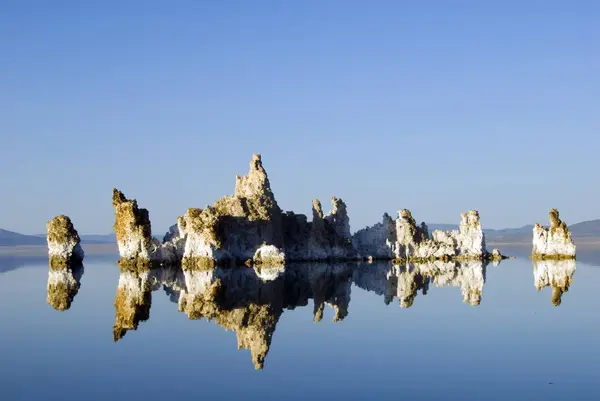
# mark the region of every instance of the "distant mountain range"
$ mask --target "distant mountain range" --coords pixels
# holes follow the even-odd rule
[[[30,235],[26,235],[6,230],[0,229],[0,246],[46,245],[46,234]],[[493,229],[483,229],[487,239],[502,240],[531,240],[533,225],[527,225],[519,228]],[[600,219],[586,221],[571,225],[569,228],[574,237],[600,237]],[[101,235],[81,235],[82,244],[97,244],[116,243],[115,233]],[[456,229],[458,229],[458,225],[446,224],[428,224],[429,231],[432,232],[437,229],[446,231]],[[157,238],[162,239],[162,236]]]
[[[46,234],[30,235],[26,235],[2,229],[0,229],[0,246],[13,246],[36,245],[46,245]],[[102,235],[81,235],[81,240],[82,244],[103,244],[116,242],[116,238],[114,233],[110,234]]]

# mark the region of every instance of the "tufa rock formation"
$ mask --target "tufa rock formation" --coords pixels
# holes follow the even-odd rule
[[[462,260],[479,260],[493,257],[486,250],[485,237],[481,227],[479,213],[474,210],[463,213],[459,229],[447,232],[435,230],[431,236],[425,223],[417,224],[409,210],[405,209],[399,211],[397,220],[395,222],[385,213],[382,223],[359,231],[353,237],[355,245],[361,256],[371,259],[389,259],[393,258],[400,261],[410,261],[447,260],[451,259]]]
[[[566,260],[534,260],[534,285],[539,292],[544,288],[550,286],[552,289],[551,303],[555,306],[559,306],[562,301],[563,292],[567,292],[572,282],[574,273],[576,269],[576,262],[571,258]]]
[[[440,259],[474,260],[499,256],[488,254],[478,212],[472,210],[462,215],[460,229],[449,232],[436,231],[430,236],[427,226],[422,222],[418,227],[409,210],[401,210],[396,221],[385,213],[382,222],[351,235],[347,207],[341,198],[332,197],[332,210],[325,215],[320,200],[312,200],[312,222],[304,215],[291,212],[282,212],[276,201],[260,155],[256,153],[251,160],[248,175],[236,178],[235,195],[223,197],[204,209],[190,208],[165,235],[162,243],[152,238],[148,211],[138,207],[136,200],[129,200],[118,190],[113,190],[113,204],[116,216],[115,229],[123,266],[147,266],[152,262],[169,264],[181,262],[186,270],[203,270],[236,264],[282,266],[289,262],[314,262],[371,259],[391,259],[417,261]]]
[[[134,263],[138,261],[147,262],[151,260],[152,237],[151,232],[151,226],[148,209],[139,208],[136,199],[131,200],[127,199],[123,193],[116,189],[113,189],[112,204],[115,210],[115,220],[114,229],[116,236],[120,257],[122,261],[130,261]]]
[[[138,207],[137,200],[130,200],[119,190],[113,189],[112,203],[115,210],[115,222],[114,226],[120,257],[119,265],[125,269],[135,268],[143,269],[149,267],[151,263],[159,263],[172,264],[180,262],[183,255],[184,240],[181,236],[177,227],[173,226],[165,236],[164,244],[152,237],[151,226],[148,210]]]
[[[284,264],[285,256],[282,250],[282,242],[281,211],[270,188],[270,184],[259,154],[254,154],[248,175],[243,177],[236,177],[235,195],[224,197],[204,209],[190,208],[178,221],[180,234],[186,237],[185,248],[183,256],[185,266],[211,267],[217,264],[232,264],[252,260],[256,263],[267,263]]]
[[[51,268],[61,269],[73,265],[81,264],[84,257],[84,252],[80,244],[80,238],[69,217],[62,215],[55,217],[47,223],[47,239],[49,254],[49,264]]]
[[[57,310],[62,311],[68,310],[70,308],[74,298],[77,294],[80,288],[81,278],[84,272],[84,268],[82,264],[59,268],[51,268],[49,271],[47,286],[47,303]]]
[[[549,213],[550,227],[546,228],[536,223],[533,229],[533,244],[532,259],[552,259],[556,260],[567,259],[574,259],[576,255],[576,247],[566,224],[559,217],[559,213],[557,209],[552,209]]]
[[[211,268],[217,265],[228,265],[246,263],[252,263],[256,265],[282,265],[290,261],[314,261],[355,257],[350,231],[349,219],[345,203],[340,199],[332,197],[333,209],[325,217],[318,199],[313,202],[313,221],[309,223],[305,215],[297,215],[292,212],[282,213],[276,201],[260,156],[256,153],[251,161],[248,176],[236,177],[235,195],[222,198],[203,209],[189,208],[184,216],[178,218],[178,230],[181,236],[185,237],[184,266],[188,269],[198,269]]]

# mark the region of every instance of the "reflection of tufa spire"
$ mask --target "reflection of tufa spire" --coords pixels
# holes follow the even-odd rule
[[[114,304],[116,309],[116,315],[113,330],[113,340],[116,342],[124,337],[128,330],[136,330],[140,321],[145,321],[149,319],[150,309],[152,300],[151,297],[150,273],[148,271],[139,273],[135,273],[130,271],[122,271],[120,275]]]
[[[352,270],[349,265],[343,264],[330,265],[323,263],[308,265],[308,276],[314,300],[314,321],[318,322],[322,321],[325,304],[329,304],[334,310],[334,322],[343,320],[348,314],[348,309],[350,298]]]
[[[47,288],[47,303],[51,305],[54,309],[62,311],[69,309],[75,296],[77,295],[80,287],[80,281],[84,271],[83,265],[74,266],[65,268],[53,268],[49,269]]]
[[[432,261],[423,263],[410,263],[406,265],[393,265],[389,262],[379,262],[363,265],[354,271],[353,277],[355,284],[364,289],[383,296],[387,305],[397,296],[401,307],[407,308],[412,306],[419,290],[426,296],[431,281],[437,288],[448,285],[460,286],[464,301],[473,305],[480,305],[485,279],[485,263],[481,261],[455,262]]]
[[[211,271],[188,271],[184,272],[187,290],[182,292],[179,304],[179,310],[187,314],[190,319],[202,319],[213,320],[226,330],[232,330],[236,332],[238,343],[238,349],[245,348],[251,351],[253,362],[256,369],[262,369],[268,352],[277,321],[282,312],[283,288],[283,277],[269,275],[269,280],[262,280],[253,269],[215,269]]]
[[[553,305],[557,306],[561,305],[563,292],[567,292],[572,282],[574,273],[576,269],[576,262],[572,259],[566,260],[534,260],[534,284],[537,290],[539,291],[548,286],[552,286],[552,295],[551,300]]]

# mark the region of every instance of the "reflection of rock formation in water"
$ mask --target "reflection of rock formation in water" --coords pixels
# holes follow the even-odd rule
[[[401,307],[406,308],[411,307],[419,291],[425,296],[429,290],[429,284],[433,283],[436,287],[440,287],[449,285],[460,286],[464,301],[479,306],[485,280],[485,261],[471,261],[457,262],[431,261],[422,263],[409,263],[405,265],[394,265],[389,262],[381,262],[370,264],[363,264],[353,272],[353,280],[359,287],[383,296],[387,305],[397,296]]]
[[[489,258],[502,258],[499,252],[490,255],[486,249],[485,236],[481,227],[479,214],[475,209],[461,215],[462,219],[458,230],[448,231],[435,230],[430,236],[426,223],[417,224],[409,211],[405,209],[400,211],[394,225],[391,218],[386,214],[382,222],[374,226],[361,230],[354,235],[353,239],[356,246],[361,255],[376,259],[385,259],[393,257],[399,260],[410,261],[445,260],[451,259],[462,260],[481,260]]]
[[[47,223],[47,239],[49,254],[49,263],[51,268],[60,268],[67,267],[72,264],[75,265],[81,264],[84,257],[84,253],[80,243],[80,238],[69,217],[62,215],[55,217]]]
[[[480,261],[448,262],[436,261],[420,265],[420,269],[423,273],[431,278],[433,283],[437,287],[441,287],[451,285],[457,287],[461,287],[461,292],[463,296],[463,301],[475,306],[480,304],[486,275],[486,263]]]
[[[533,229],[533,244],[532,259],[552,259],[556,260],[563,259],[574,259],[576,254],[576,248],[569,230],[565,222],[561,221],[559,217],[559,213],[556,209],[552,209],[549,213],[550,222],[551,224],[548,229],[536,223]]]
[[[251,352],[253,363],[257,369],[262,369],[265,361],[278,320],[284,310],[308,305],[310,298],[314,298],[315,321],[319,321],[322,317],[324,307],[327,303],[334,309],[334,321],[342,320],[348,313],[348,306],[350,301],[351,271],[348,265],[330,265],[321,263],[308,265],[302,264],[290,264],[285,269],[261,267],[255,269],[243,268],[218,268],[204,271],[196,270],[184,270],[185,287],[179,299],[179,311],[186,313],[190,319],[196,320],[201,319],[213,320],[224,329],[236,331],[238,347],[247,349]]]
[[[184,257],[184,262],[189,265],[210,265],[214,262],[227,263],[250,260],[262,263],[283,263],[285,258],[282,250],[281,211],[276,201],[260,156],[256,153],[251,161],[248,176],[236,177],[235,195],[223,197],[204,209],[190,209],[179,221],[180,231],[187,236]]]
[[[68,267],[58,268],[49,268],[47,287],[47,303],[57,310],[62,311],[68,310],[71,306],[73,300],[79,291],[81,279],[84,272],[84,268],[83,265],[72,265]]]
[[[557,306],[561,305],[563,292],[567,292],[572,281],[576,266],[576,261],[571,259],[569,260],[534,260],[534,283],[537,290],[539,291],[548,286],[552,287],[552,295],[551,300],[553,305]]]
[[[348,314],[348,309],[350,300],[352,271],[351,267],[346,264],[339,264],[331,265],[322,263],[318,263],[308,267],[308,277],[314,302],[314,321],[318,322],[322,321],[324,309],[326,304],[331,306],[334,311],[333,322],[342,321]]]
[[[190,319],[202,319],[213,320],[226,330],[232,330],[236,332],[239,349],[244,348],[250,350],[255,369],[263,369],[264,361],[269,350],[276,324],[282,312],[282,299],[283,281],[281,277],[265,281],[258,277],[253,269],[222,269],[218,268],[210,271],[185,271],[186,292],[182,292],[179,303],[179,310],[187,314]]]
[[[145,321],[149,319],[150,310],[152,299],[151,293],[152,291],[151,273],[149,271],[137,272],[122,270],[120,276],[114,304],[116,309],[116,315],[113,330],[113,338],[115,342],[123,338],[128,330],[137,330],[140,321]]]

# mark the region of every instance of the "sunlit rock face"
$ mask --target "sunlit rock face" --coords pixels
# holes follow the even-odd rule
[[[81,264],[84,257],[84,252],[80,244],[80,238],[69,217],[61,215],[55,217],[47,223],[47,240],[49,256],[49,264],[51,268],[61,268]]]
[[[49,269],[47,288],[47,303],[57,310],[64,311],[69,309],[80,288],[81,279],[84,272],[84,268],[83,265],[72,265],[68,267],[58,268],[53,268]]]
[[[537,223],[533,229],[533,245],[532,258],[537,259],[570,259],[575,258],[576,252],[576,247],[573,241],[572,236],[566,224],[559,217],[559,213],[556,209],[552,209],[549,213],[550,227],[546,228]]]
[[[113,189],[112,203],[115,210],[115,220],[114,229],[116,236],[120,257],[122,261],[131,261],[135,263],[137,261],[150,261],[153,248],[156,244],[153,243],[151,232],[151,225],[148,210],[143,208],[139,208],[136,199],[131,200],[127,199],[125,195],[117,189]]]
[[[236,178],[235,195],[222,198],[204,209],[189,209],[183,217],[178,220],[179,231],[186,239],[184,254],[184,263],[190,267],[197,265],[204,266],[214,264],[228,264],[256,259],[255,263],[285,263],[281,223],[281,210],[277,204],[259,154],[254,154],[248,175]]]
[[[376,259],[391,259],[395,256],[392,250],[392,244],[396,243],[397,240],[396,225],[393,219],[386,213],[382,217],[382,222],[358,231],[354,234],[352,238],[358,254],[365,258]]]
[[[572,282],[576,267],[576,262],[572,259],[565,260],[533,260],[534,267],[533,271],[534,275],[534,284],[537,290],[539,291],[546,287],[552,287],[552,292],[551,300],[554,306],[559,306],[562,301],[562,297],[563,293],[568,291],[569,287]]]
[[[114,228],[120,255],[120,262],[123,266],[128,265],[129,267],[146,268],[152,263],[165,264],[176,264],[180,262],[183,256],[185,241],[177,226],[172,226],[166,235],[164,243],[152,237],[151,226],[148,210],[139,207],[135,199],[130,200],[119,190],[113,188],[113,206],[115,210],[115,221]]]
[[[450,259],[483,259],[488,257],[485,241],[485,237],[481,227],[479,214],[476,210],[471,210],[461,215],[461,222],[458,230],[447,231],[435,230],[430,237],[426,224],[422,223],[418,227],[409,210],[400,210],[396,224],[397,242],[391,245],[395,258],[405,260]]]
[[[152,290],[153,278],[150,271],[137,272],[125,270],[122,270],[120,275],[114,304],[116,311],[115,322],[113,328],[113,340],[116,342],[124,337],[128,330],[137,330],[139,322],[149,320],[152,297]]]

